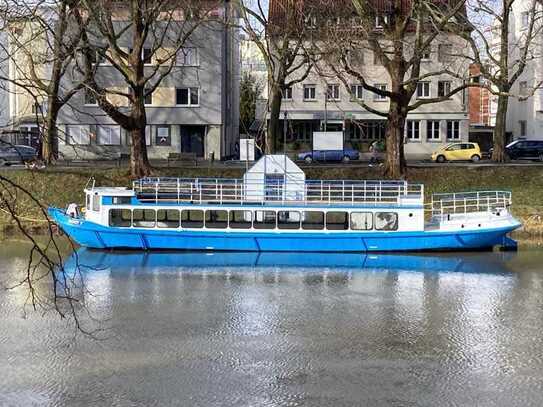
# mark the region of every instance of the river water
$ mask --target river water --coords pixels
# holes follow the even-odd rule
[[[28,290],[21,288],[0,291],[0,406],[435,406],[542,406],[543,398],[543,249],[529,249],[514,253],[483,253],[432,255],[287,255],[283,254],[105,253],[80,250],[76,257],[67,258],[66,268],[69,272],[80,264],[79,289],[71,292],[82,300],[78,312],[83,326],[93,330],[93,338],[77,332],[72,319],[61,320],[53,310],[25,308]],[[5,287],[20,279],[27,260],[28,246],[4,242],[0,249],[0,281]],[[46,279],[37,283],[37,292],[46,299],[51,290]]]

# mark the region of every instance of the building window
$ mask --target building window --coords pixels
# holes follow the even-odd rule
[[[452,45],[450,44],[439,44],[438,49],[438,62],[451,62],[452,60]]]
[[[524,101],[525,101],[528,96],[528,86],[526,81],[523,81],[519,83],[519,100]]]
[[[529,24],[529,12],[522,12],[521,15],[521,28],[527,28]]]
[[[189,87],[187,88],[176,88],[176,104],[179,106],[199,106],[199,88],[195,87]]]
[[[113,125],[109,126],[105,125],[97,126],[97,144],[102,145],[121,145],[121,130],[120,126]]]
[[[353,84],[355,85],[351,85],[351,100],[363,100],[363,86],[359,84]]]
[[[379,66],[383,65],[382,61],[380,57],[377,52],[374,51],[373,54],[373,65]]]
[[[316,98],[316,86],[314,85],[304,85],[304,100],[309,101],[315,100]]]
[[[427,121],[427,140],[430,141],[435,141],[440,139],[440,121],[434,120],[430,120],[432,121]]]
[[[376,93],[375,92],[374,99],[374,100],[379,101],[383,101],[387,100],[387,97],[383,95]],[[387,85],[385,84],[376,84],[375,87],[376,88],[382,91],[386,91],[387,89]]]
[[[142,59],[145,65],[151,65],[152,63],[152,55],[153,53],[151,48],[143,48],[142,51]],[[129,53],[130,55],[133,51],[133,49],[129,49]]]
[[[85,89],[84,100],[85,105],[91,105],[96,106],[97,104],[96,94],[92,91],[89,89]]]
[[[407,139],[412,141],[416,141],[420,140],[420,121],[409,121],[408,119],[407,124]]]
[[[327,85],[327,99],[330,100],[336,101],[340,100],[340,88],[338,84],[331,84]]]
[[[459,140],[460,138],[460,122],[458,121],[447,121],[447,140]]]
[[[154,130],[153,126],[149,125],[147,125],[145,129],[145,132],[146,146],[151,146],[152,134],[153,130]]]
[[[198,48],[192,47],[182,47],[179,51],[176,57],[176,62],[178,66],[199,66],[199,55]]]
[[[429,98],[430,96],[430,82],[418,82],[417,85],[417,98]]]
[[[428,48],[422,51],[421,60],[427,61],[431,60],[431,49],[429,46]]]
[[[155,130],[156,134],[155,143],[156,146],[170,146],[171,144],[171,129],[169,125],[157,125]]]
[[[149,92],[148,88],[147,90],[146,88],[144,91],[144,103],[146,106],[150,106],[153,105],[153,92]]]
[[[72,145],[90,145],[90,130],[89,126],[82,126],[74,125],[72,126],[67,126],[66,130],[68,143]]]
[[[450,94],[451,90],[451,82],[449,81],[439,81],[438,84],[438,97],[444,97]]]
[[[384,15],[376,15],[375,20],[375,28],[383,28],[384,25],[388,23],[388,16]]]
[[[283,100],[292,100],[293,96],[292,87],[286,87],[282,92],[282,96]]]
[[[524,120],[520,121],[519,120],[520,128],[520,137],[526,137],[527,131],[527,122]]]

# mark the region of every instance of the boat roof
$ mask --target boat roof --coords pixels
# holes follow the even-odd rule
[[[85,193],[91,193],[96,195],[107,196],[111,195],[118,196],[134,196],[134,191],[125,187],[95,187],[90,189],[85,189]]]

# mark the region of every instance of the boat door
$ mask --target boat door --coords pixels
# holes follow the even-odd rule
[[[265,177],[265,200],[269,201],[273,201],[282,200],[283,196],[284,182],[284,175],[280,174],[266,174]]]

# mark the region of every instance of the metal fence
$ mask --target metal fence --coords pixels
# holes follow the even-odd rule
[[[512,203],[512,196],[510,191],[480,191],[476,192],[450,193],[433,194],[430,202],[426,210],[430,211],[432,217],[439,218],[449,217],[453,215],[485,212],[490,213],[509,208]]]
[[[378,204],[401,204],[407,200],[411,204],[424,204],[424,189],[422,184],[412,184],[405,181],[358,181],[316,180],[302,182],[289,179],[270,183],[260,182],[245,182],[240,179],[217,179],[203,178],[197,179],[175,178],[145,178],[133,182],[133,188],[139,200],[143,202],[174,202],[211,203],[216,204],[231,203],[238,204],[249,203],[314,204],[334,204],[338,203],[363,204],[373,203]]]

